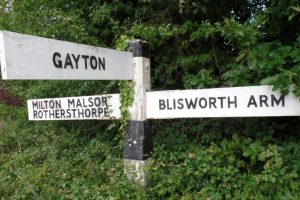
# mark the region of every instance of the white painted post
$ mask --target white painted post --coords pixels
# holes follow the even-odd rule
[[[147,176],[146,169],[149,163],[149,159],[152,148],[152,140],[151,127],[150,123],[146,119],[146,92],[150,90],[150,60],[147,54],[148,52],[147,43],[140,40],[136,40],[129,42],[128,50],[133,52],[133,67],[134,73],[133,80],[135,83],[134,92],[135,92],[133,105],[128,109],[131,115],[131,119],[127,126],[127,133],[125,141],[124,160],[125,172],[129,179],[142,185],[146,185],[147,181]]]

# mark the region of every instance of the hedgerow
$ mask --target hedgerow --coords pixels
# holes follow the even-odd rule
[[[117,81],[7,81],[1,80],[0,88],[9,91],[9,96],[0,103],[0,199],[255,199],[300,199],[300,180],[299,176],[300,164],[299,117],[243,118],[152,120],[154,137],[154,147],[148,171],[149,179],[147,186],[143,187],[129,181],[124,173],[123,159],[124,135],[120,128],[124,126],[124,121],[67,121],[39,122],[27,121],[26,99],[61,97],[123,92],[125,97],[129,97],[126,83]],[[151,90],[180,89],[194,89],[272,84],[274,89],[286,94],[292,86],[294,94],[300,98],[300,49],[299,2],[293,0],[221,1],[187,1],[155,0],[129,1],[118,0],[108,1],[23,0],[13,1],[0,1],[0,29],[103,47],[124,49],[129,39],[138,38],[148,41],[150,48],[151,70]],[[17,99],[18,104],[9,104],[7,99]]]

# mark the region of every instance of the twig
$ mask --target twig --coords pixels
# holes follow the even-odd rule
[[[213,52],[214,60],[219,72],[219,75],[221,75],[221,69],[218,63],[217,56],[216,58],[215,50],[212,39],[210,40],[211,42],[211,44]]]
[[[35,192],[33,187],[28,180],[25,180],[19,172],[15,172],[11,169],[13,168],[10,168],[10,171],[17,176],[17,178],[21,180],[31,193],[34,195],[35,199],[40,200],[44,200],[42,196],[41,196]]]

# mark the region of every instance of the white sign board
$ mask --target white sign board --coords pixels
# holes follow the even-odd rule
[[[132,56],[132,52],[120,51],[110,49],[90,46],[68,42],[21,34],[4,31],[0,31],[0,59],[3,79],[46,80],[128,80],[132,80],[133,76]]]
[[[286,97],[277,92],[273,91],[271,86],[252,86],[250,87],[240,87],[224,88],[208,89],[186,90],[163,91],[151,92],[147,92],[147,106],[146,108],[147,118],[152,119],[183,118],[195,118],[218,117],[253,117],[276,116],[300,116],[300,103],[297,97],[296,97],[290,92]]]
[[[120,114],[120,94],[109,94],[107,95],[92,96],[72,97],[63,98],[43,99],[36,99],[27,101],[28,109],[28,114],[29,120],[39,121],[42,120],[77,120],[96,119],[100,120],[105,119],[119,119],[121,115]]]

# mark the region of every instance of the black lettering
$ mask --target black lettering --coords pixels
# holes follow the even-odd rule
[[[104,108],[104,115],[105,117],[109,117],[109,113],[108,108]]]
[[[88,107],[85,102],[85,100],[86,99],[82,98],[82,103],[83,107]]]
[[[207,100],[206,99],[202,97],[202,98],[199,99],[199,106],[204,109],[205,108],[207,107]],[[201,103],[204,102],[204,105]]]
[[[48,110],[44,110],[45,119],[47,119],[48,115]]]
[[[71,110],[73,115],[72,115],[74,119],[76,116],[76,111],[79,110],[74,108],[72,109]]]
[[[49,108],[54,109],[55,107],[55,102],[52,100],[50,100],[49,103]],[[47,104],[46,103],[46,105],[47,105]]]
[[[230,108],[230,105],[233,104],[234,104],[235,108],[237,108],[237,96],[234,96],[234,100],[232,101],[231,101],[229,96],[228,98],[228,108]]]
[[[40,109],[38,107],[38,103],[35,101],[33,101],[32,104],[33,109]]]
[[[88,105],[89,107],[93,107],[94,104],[93,99],[94,98],[90,97],[88,99],[89,104]]]
[[[50,101],[46,100],[43,100],[45,101],[42,102],[41,102],[43,106],[42,105],[43,109],[48,109],[48,102]],[[42,103],[44,102],[45,103],[44,104]]]
[[[49,116],[50,120],[52,118],[54,118],[54,113],[55,115],[54,110],[49,110]]]
[[[38,111],[38,116],[39,118],[43,118],[43,112],[42,111]]]
[[[107,101],[108,103],[107,98],[108,97],[103,97],[101,98],[102,104],[105,104],[103,105],[108,106]]]
[[[82,109],[78,109],[78,115],[79,119],[81,116],[83,119],[84,115],[84,110]],[[80,112],[80,110],[81,110],[81,111]]]
[[[60,115],[59,110],[55,110],[55,118],[60,118],[60,116],[59,113]]]
[[[259,96],[260,98],[260,107],[263,107],[263,102],[267,108],[268,106],[269,108],[268,102],[267,104],[268,98],[266,95],[261,95]]]
[[[81,56],[84,60],[85,65],[85,69],[87,69],[87,59],[90,57],[87,55],[83,55]]]
[[[219,99],[221,104],[221,108],[223,108],[224,104],[224,99],[225,101],[226,97],[217,97],[217,99]]]
[[[48,109],[48,101],[46,100],[38,102],[40,103],[40,109]]]
[[[159,99],[159,110],[165,110],[166,107],[165,102],[163,99]]]
[[[56,106],[55,104],[56,108],[61,108],[61,100],[55,100],[55,101]]]
[[[72,105],[73,109],[75,106],[75,100],[73,99],[69,100],[71,99],[68,99],[68,107],[69,109]]]
[[[103,56],[102,61],[100,57],[98,58],[99,66],[100,71],[102,67],[103,70],[105,70],[105,59]]]
[[[211,109],[213,104],[214,108],[218,108],[216,106],[216,98],[214,97],[209,97],[209,108]]]
[[[97,70],[97,60],[95,56],[91,56],[90,60],[90,64],[91,68],[95,70],[96,68]]]
[[[77,103],[76,105],[77,109],[78,107],[82,107],[82,105],[80,99],[77,99]]]
[[[71,66],[72,70],[73,68],[73,64],[71,60],[69,52],[68,54],[67,52],[66,57],[64,65],[64,68],[67,68],[68,65]]]
[[[176,99],[173,99],[173,109],[176,110]]]
[[[73,54],[71,54],[74,60],[76,65],[76,69],[78,69],[78,64],[80,57],[80,55],[77,55],[77,57]]]
[[[277,105],[278,107],[280,103],[280,101],[282,105],[280,106],[285,107],[285,98],[282,94],[279,99],[276,99],[275,95],[271,95],[271,106],[274,107],[274,103],[278,104]]]
[[[33,118],[36,119],[38,118],[37,111],[35,109],[33,112]]]
[[[98,116],[100,117],[103,112],[104,112],[103,109],[104,108],[98,108]]]
[[[66,114],[65,110],[61,109],[60,112],[61,112],[60,115],[61,113],[61,118],[65,118],[65,112]]]
[[[36,109],[41,109],[41,101],[37,101],[38,106],[37,104],[37,106],[38,108]]]
[[[172,110],[172,106],[171,108],[169,104],[169,99],[165,100],[167,101],[167,110]]]
[[[188,101],[187,97],[186,99],[185,97],[185,102],[187,106],[188,109],[191,109],[191,106],[194,110],[196,108],[197,100],[197,98],[194,99],[194,102],[191,98],[189,102]]]
[[[177,108],[181,110],[184,108],[184,104],[183,103],[182,104],[183,100],[181,97],[179,100],[178,98],[177,104],[178,102],[178,107]]]
[[[66,118],[71,118],[71,114],[70,109],[65,110],[67,111],[67,115]]]
[[[248,103],[247,107],[251,107],[249,106],[253,105],[256,107],[257,107],[257,105],[254,95],[251,95],[249,100]]]
[[[57,68],[62,68],[62,61],[60,60],[61,56],[61,54],[57,52],[56,51],[53,55],[53,60],[52,58],[54,66]]]
[[[90,109],[85,109],[85,117],[89,118],[90,117],[91,113]]]
[[[95,96],[94,102],[95,106],[99,107],[101,104],[101,102],[100,98],[96,97]]]
[[[92,116],[93,118],[97,118],[97,110],[94,108],[92,108]]]

